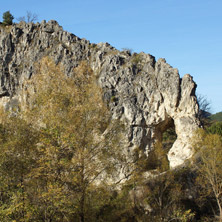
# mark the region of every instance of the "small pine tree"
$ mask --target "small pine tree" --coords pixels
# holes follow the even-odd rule
[[[6,11],[3,15],[3,24],[6,25],[12,25],[12,23],[14,18],[10,12],[11,11]]]

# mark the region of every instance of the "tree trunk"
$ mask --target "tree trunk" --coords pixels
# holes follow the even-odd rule
[[[85,203],[85,190],[83,190],[80,202],[80,222],[85,222],[85,211],[84,207]]]
[[[80,222],[85,222],[85,190],[86,192],[85,187],[85,177],[84,173],[85,167],[85,162],[83,153],[81,153],[81,173],[80,171],[81,179],[81,192],[80,207]]]
[[[222,208],[220,202],[221,201],[217,198],[219,197],[215,198],[217,199],[217,202],[219,210],[219,222],[222,222]]]
[[[25,219],[25,201],[24,186],[24,180],[23,175],[23,171],[22,169],[21,180],[20,178],[20,183],[22,194],[22,216],[24,222]]]
[[[220,213],[219,218],[220,216],[219,221],[222,222],[222,210],[220,205],[219,210],[220,208]]]

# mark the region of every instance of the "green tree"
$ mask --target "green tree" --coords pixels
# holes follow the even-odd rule
[[[5,11],[7,12],[3,13],[3,24],[6,25],[12,25],[13,21],[14,18],[10,12],[11,11]]]

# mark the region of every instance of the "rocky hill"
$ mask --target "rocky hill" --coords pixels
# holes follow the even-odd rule
[[[152,55],[141,53],[135,53],[131,54],[130,51],[119,51],[107,43],[93,44],[70,33],[63,30],[56,21],[43,22],[35,24],[22,22],[8,27],[0,27],[0,97],[1,103],[7,109],[12,109],[20,104],[22,95],[22,89],[25,88],[25,80],[32,78],[36,71],[35,68],[41,58],[48,56],[52,58],[56,64],[62,64],[65,69],[66,75],[70,75],[73,69],[83,60],[87,61],[93,70],[104,93],[103,97],[108,104],[114,118],[122,119],[126,121],[127,129],[128,149],[130,153],[138,146],[147,156],[154,147],[154,143],[158,140],[161,141],[163,133],[170,127],[175,127],[177,138],[169,152],[168,157],[171,168],[181,164],[192,155],[193,151],[189,141],[194,130],[199,126],[198,113],[198,106],[195,94],[196,85],[191,76],[187,74],[181,79],[178,70],[166,63],[165,59],[159,59],[157,62]]]

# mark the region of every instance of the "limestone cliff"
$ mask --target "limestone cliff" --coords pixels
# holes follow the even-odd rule
[[[21,99],[21,89],[25,87],[25,80],[31,78],[35,73],[35,65],[42,57],[47,56],[51,57],[57,64],[61,63],[65,68],[66,75],[70,75],[73,69],[78,66],[80,61],[86,60],[98,77],[98,81],[104,92],[104,99],[108,104],[114,118],[125,119],[128,131],[126,136],[128,140],[128,148],[129,152],[133,152],[134,148],[139,147],[147,156],[153,148],[155,140],[161,140],[163,132],[173,124],[176,130],[177,138],[168,154],[168,158],[170,162],[170,166],[174,167],[181,164],[192,155],[192,149],[189,140],[193,132],[199,125],[199,121],[197,117],[198,109],[195,93],[196,86],[191,76],[187,74],[181,79],[177,69],[173,68],[163,59],[156,61],[153,56],[144,53],[132,54],[128,51],[118,51],[107,43],[92,44],[85,39],[81,39],[74,35],[63,30],[56,21],[50,21],[47,23],[44,21],[39,24],[27,23],[22,22],[8,27],[0,27],[0,97],[1,103],[8,109],[18,105]]]

